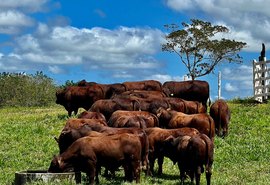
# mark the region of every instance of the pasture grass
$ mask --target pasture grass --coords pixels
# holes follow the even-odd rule
[[[270,131],[270,104],[245,104],[229,102],[229,106],[232,112],[231,122],[229,126],[229,135],[224,139],[215,137],[215,149],[212,180],[212,184],[217,185],[270,185],[270,147],[269,145],[270,139],[269,135]],[[62,106],[55,105],[50,107],[38,107],[26,108],[22,107],[12,108],[8,107],[0,108],[0,167],[1,171],[0,176],[0,184],[7,185],[14,184],[15,172],[29,170],[43,170],[48,168],[53,155],[58,153],[57,144],[54,139],[54,136],[58,136],[65,123],[68,118],[67,113]],[[141,184],[154,184],[175,185],[180,184],[178,167],[166,158],[163,167],[163,175],[159,177],[147,177],[141,172]],[[100,175],[100,184],[108,185],[131,184],[123,181],[123,169],[116,173],[116,179],[107,179]],[[54,182],[48,183],[34,182],[30,185],[54,185],[71,184],[67,182],[58,183]],[[201,176],[201,183],[206,185],[205,174]],[[82,175],[82,184],[85,184],[86,175]],[[187,180],[185,184],[187,185],[192,184]]]

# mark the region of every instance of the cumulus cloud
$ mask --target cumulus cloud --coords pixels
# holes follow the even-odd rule
[[[35,33],[24,35],[16,39],[16,47],[14,50],[14,55],[20,56],[16,59],[22,62],[26,65],[48,65],[51,72],[57,73],[61,71],[57,66],[62,65],[80,65],[86,69],[92,69],[104,71],[108,70],[111,71],[113,77],[134,77],[139,74],[148,75],[150,70],[156,70],[163,65],[152,56],[160,51],[160,44],[163,40],[163,34],[160,30],[148,28],[138,28],[120,27],[113,30],[97,27],[91,29],[83,28],[81,29],[70,26],[60,27],[49,27],[45,24],[39,24],[39,25]]]
[[[259,51],[261,47],[257,47],[263,42],[270,46],[269,29],[270,31],[270,13],[267,7],[270,2],[270,0],[262,0],[258,1],[250,0],[241,0],[237,1],[231,0],[183,0],[166,0],[166,5],[170,8],[180,12],[190,13],[191,15],[198,14],[202,14],[206,17],[212,22],[218,23],[222,22],[232,30],[231,35],[234,39],[243,41],[248,44],[247,51]],[[255,29],[253,28],[258,27]]]

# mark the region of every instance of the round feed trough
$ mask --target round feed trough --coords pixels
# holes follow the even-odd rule
[[[67,180],[71,182],[75,182],[76,184],[81,183],[81,173],[79,172],[74,172],[56,173],[48,173],[47,170],[28,170],[26,171],[16,172],[15,175],[15,185],[23,185],[30,182],[34,181],[49,182],[60,182],[64,180]]]

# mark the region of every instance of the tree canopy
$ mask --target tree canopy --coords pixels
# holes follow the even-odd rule
[[[180,57],[180,61],[185,65],[188,70],[188,74],[193,80],[198,77],[206,75],[210,73],[214,70],[215,66],[221,62],[227,62],[242,63],[242,57],[238,54],[242,48],[246,47],[246,43],[239,41],[232,40],[224,38],[219,38],[218,35],[220,33],[227,33],[230,31],[227,27],[220,25],[213,25],[209,22],[205,22],[201,20],[196,19],[192,19],[190,24],[183,22],[182,25],[182,29],[179,29],[179,25],[175,24],[165,25],[165,26],[170,32],[166,37],[166,43],[162,44],[162,51],[166,51],[170,52],[175,53]]]

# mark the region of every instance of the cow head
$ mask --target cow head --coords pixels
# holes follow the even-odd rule
[[[54,156],[49,167],[48,172],[53,173],[58,173],[67,172],[74,171],[74,169],[71,164],[67,163],[65,163],[62,159],[60,155],[56,156]]]

